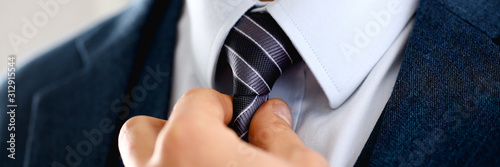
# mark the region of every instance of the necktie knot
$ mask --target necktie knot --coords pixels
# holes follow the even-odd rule
[[[264,102],[268,99],[268,94],[271,90],[274,83],[281,74],[300,57],[285,33],[268,13],[248,13],[243,16],[240,19],[231,30],[224,44],[222,54],[225,54],[233,73],[233,94],[234,98],[233,103],[233,120],[230,126],[237,132],[240,137],[245,138],[251,118],[256,109]]]

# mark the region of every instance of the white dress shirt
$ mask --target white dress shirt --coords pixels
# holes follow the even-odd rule
[[[243,14],[253,7],[258,6],[260,10],[267,10],[289,37],[304,61],[293,65],[278,78],[270,94],[270,98],[281,98],[289,104],[292,112],[292,127],[306,145],[324,156],[332,166],[353,166],[392,92],[406,44],[413,25],[413,17],[419,0],[345,0],[323,1],[282,0],[266,3],[253,0],[187,0],[178,27],[178,41],[175,54],[174,72],[170,107],[190,88],[232,88],[226,81],[231,79],[231,74],[221,70],[216,70],[218,57],[224,41],[231,28]],[[230,90],[217,89],[222,92],[231,94]]]

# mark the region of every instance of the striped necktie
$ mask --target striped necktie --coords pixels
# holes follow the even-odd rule
[[[229,126],[235,130],[242,139],[248,141],[248,131],[251,119],[258,107],[268,99],[268,95],[274,83],[287,67],[289,67],[295,61],[299,61],[300,57],[291,42],[280,27],[268,13],[248,13],[241,17],[241,18],[231,30],[226,39],[220,56],[226,56],[233,73],[233,117]]]

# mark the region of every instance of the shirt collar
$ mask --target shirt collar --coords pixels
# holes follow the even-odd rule
[[[288,36],[312,72],[327,97],[332,108],[337,108],[355,91],[376,63],[389,47],[403,29],[414,13],[418,4],[418,0],[409,0],[405,1],[395,0],[345,0],[323,1],[285,0],[276,0],[266,6],[268,11],[278,23]],[[197,48],[194,52],[195,62],[201,82],[206,87],[213,87],[214,78],[218,55],[225,39],[231,28],[246,11],[256,5],[263,5],[268,3],[262,3],[255,0],[187,0],[186,5],[187,14],[190,20],[192,38],[192,48]]]
[[[189,44],[193,54],[193,67],[198,78],[203,87],[208,87],[213,88],[213,83],[216,66],[221,47],[227,35],[232,27],[247,10],[259,3],[258,1],[252,0],[186,0],[184,8],[183,19],[187,20],[190,29],[186,29],[178,30],[189,34]]]

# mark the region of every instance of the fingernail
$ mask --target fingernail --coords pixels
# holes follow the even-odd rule
[[[274,104],[273,108],[273,112],[279,116],[280,117],[287,122],[290,127],[292,126],[292,119],[290,110],[287,105],[287,104],[282,102],[278,102]]]

